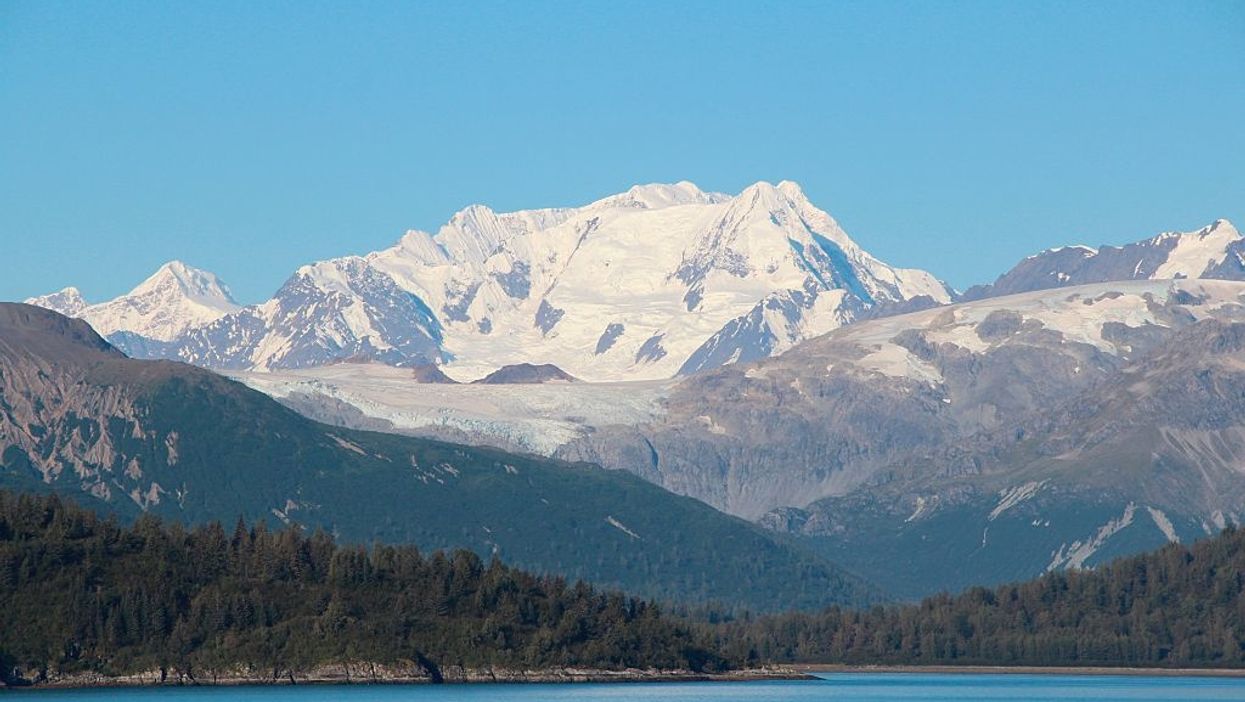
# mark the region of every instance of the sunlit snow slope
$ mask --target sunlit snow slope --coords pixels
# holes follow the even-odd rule
[[[435,233],[409,231],[394,247],[364,256],[348,256],[303,266],[266,302],[238,310],[210,274],[194,273],[212,285],[186,285],[171,264],[134,292],[105,305],[87,306],[72,289],[31,301],[85,319],[133,356],[173,358],[214,368],[261,371],[319,366],[345,358],[374,360],[397,366],[439,364],[453,378],[471,380],[510,363],[553,364],[576,378],[593,381],[661,379],[732,362],[766,357],[859,317],[873,306],[921,300],[928,304],[948,302],[951,292],[928,272],[890,267],[856,245],[830,216],[810,203],[797,184],[786,181],[774,185],[760,181],[735,196],[704,192],[691,183],[640,186],[582,207],[498,213],[478,204],[462,210]],[[152,295],[167,288],[181,293],[162,297]]]

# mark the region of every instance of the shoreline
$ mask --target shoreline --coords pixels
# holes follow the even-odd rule
[[[1134,667],[1080,666],[952,665],[876,665],[816,664],[799,664],[791,666],[792,670],[810,675],[822,673],[899,673],[1026,675],[1063,675],[1136,677],[1140,676],[1159,677],[1200,677],[1245,678],[1245,668],[1158,668]]]
[[[1245,678],[1245,669],[1217,668],[1160,668],[1092,666],[886,665],[808,664],[776,666],[715,673],[675,670],[559,668],[543,670],[469,669],[450,667],[441,671],[441,679],[437,680],[418,668],[366,663],[325,665],[299,672],[284,670],[275,671],[235,670],[213,674],[206,671],[193,677],[168,671],[153,670],[125,675],[107,675],[89,672],[61,674],[13,685],[0,684],[0,690],[87,689],[162,687],[242,687],[360,685],[396,685],[561,684],[721,682],[746,682],[814,679],[820,674],[1066,675],[1076,676]]]
[[[321,666],[308,671],[296,672],[285,670],[265,673],[233,671],[219,674],[204,673],[192,677],[153,670],[140,673],[113,676],[96,673],[72,673],[11,685],[0,682],[0,690],[83,689],[163,687],[217,687],[325,685],[427,685],[632,683],[707,682],[747,682],[769,680],[806,680],[814,677],[788,666],[781,666],[712,673],[683,670],[653,670],[635,669],[613,670],[573,668],[542,670],[474,669],[444,668],[440,681],[408,667],[400,668],[362,663],[346,665]]]

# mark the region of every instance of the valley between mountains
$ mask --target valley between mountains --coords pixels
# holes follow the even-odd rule
[[[201,521],[242,516],[329,530],[348,540],[412,541],[422,548],[464,546],[533,569],[570,575],[660,598],[766,609],[901,599],[1083,568],[1174,541],[1191,542],[1239,522],[1245,509],[1245,240],[1226,220],[1117,247],[1068,246],[1034,254],[991,283],[957,293],[928,272],[891,266],[868,254],[793,183],[758,183],[731,197],[685,183],[640,186],[585,206],[498,213],[480,205],[466,208],[434,233],[410,231],[389,249],[303,265],[266,302],[240,305],[216,276],[173,261],[121,298],[91,305],[73,288],[0,309],[0,437],[5,485],[74,494],[106,511]]]

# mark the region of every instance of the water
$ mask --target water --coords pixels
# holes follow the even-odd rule
[[[1245,700],[1245,679],[1181,677],[941,674],[844,674],[827,674],[817,680],[732,683],[638,683],[586,684],[329,686],[269,687],[138,688],[87,690],[39,690],[16,694],[11,699],[76,702],[103,700],[110,702],[151,702],[168,699],[178,702],[337,702],[591,702],[854,702],[918,700],[924,702],[1063,702],[1078,700],[1120,700],[1134,702],[1187,702]]]

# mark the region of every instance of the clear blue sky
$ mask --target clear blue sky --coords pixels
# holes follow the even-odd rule
[[[856,2],[441,2],[6,2],[0,11],[0,299],[16,299],[75,283],[94,301],[122,293],[167,259],[178,258],[221,274],[244,302],[265,299],[301,262],[386,247],[408,228],[432,229],[473,201],[500,209],[581,204],[640,182],[692,180],[705,188],[733,192],[757,180],[794,179],[864,247],[890,263],[928,268],[957,287],[987,280],[1035,249],[1071,242],[1120,243],[1225,217],[1245,223],[1245,2]]]

